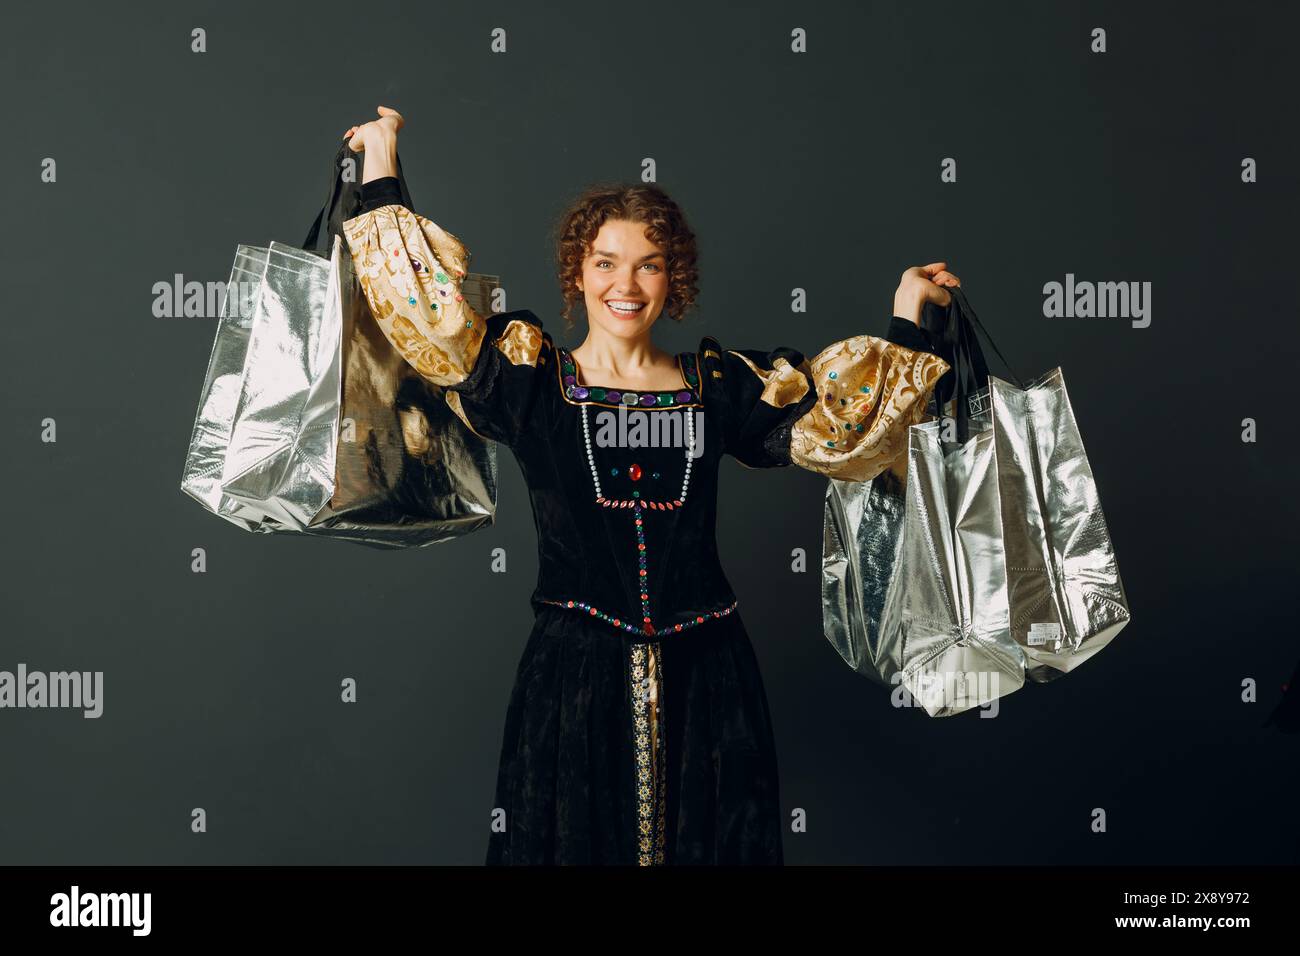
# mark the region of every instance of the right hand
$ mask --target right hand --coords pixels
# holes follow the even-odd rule
[[[342,137],[349,140],[348,145],[354,152],[362,152],[368,147],[379,143],[395,144],[397,132],[404,124],[404,119],[396,110],[383,106],[377,106],[378,119],[350,127]]]
[[[960,286],[960,280],[947,269],[947,262],[937,262],[921,266],[911,267],[902,274],[899,285],[895,293],[894,314],[919,326],[923,307],[928,303],[947,308],[952,296],[944,288]]]

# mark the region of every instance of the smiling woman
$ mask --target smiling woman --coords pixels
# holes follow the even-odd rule
[[[662,314],[681,320],[697,296],[695,238],[678,206],[656,185],[600,186],[584,194],[562,218],[557,235],[557,261],[566,321],[579,300],[586,310],[587,336],[573,351],[556,344],[532,311],[477,316],[459,291],[469,255],[455,235],[403,205],[390,172],[399,117],[381,108],[381,120],[348,131],[366,155],[362,212],[343,225],[359,279],[383,333],[424,377],[446,388],[447,402],[470,429],[513,450],[529,490],[538,535],[539,578],[531,599],[535,615],[508,706],[488,852],[490,863],[781,863],[782,819],[773,733],[758,665],[715,543],[720,460],[728,455],[751,469],[797,465],[833,477],[864,481],[894,463],[946,365],[916,323],[923,300],[942,302],[956,280],[938,263],[905,272],[886,336],[859,335],[833,343],[809,360],[794,348],[728,349],[706,335],[693,350],[672,355],[655,347],[649,333]],[[684,412],[686,447],[624,441],[621,430],[594,430],[591,420],[601,409],[633,409],[652,414]]]

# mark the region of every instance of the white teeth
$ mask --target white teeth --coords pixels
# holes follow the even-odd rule
[[[613,310],[630,314],[639,311],[644,305],[644,303],[623,303],[607,302],[607,305]]]

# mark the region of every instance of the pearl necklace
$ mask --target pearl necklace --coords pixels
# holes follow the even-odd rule
[[[586,404],[581,406],[581,417],[586,454],[594,485],[596,502],[605,507],[634,507],[638,509],[644,506],[660,510],[671,510],[683,506],[687,497],[693,459],[696,446],[696,437],[693,411],[687,408],[688,451],[680,496],[676,499],[666,502],[656,502],[641,499],[639,491],[634,491],[632,499],[610,499],[603,496],[597,467],[595,463],[591,439]]]

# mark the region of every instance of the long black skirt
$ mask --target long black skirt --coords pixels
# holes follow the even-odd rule
[[[783,862],[777,764],[768,705],[752,647],[738,611],[667,638],[645,642],[571,609],[547,608],[539,612],[521,659],[508,708],[496,792],[494,823],[487,856],[488,865],[523,864],[779,864]]]

